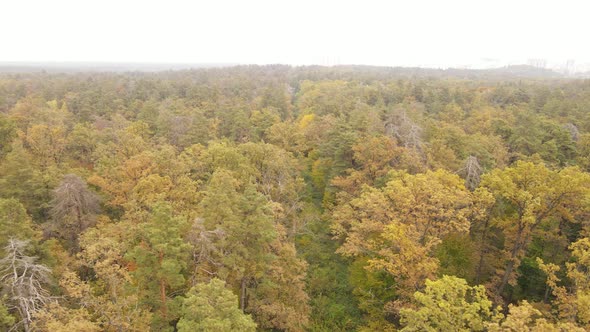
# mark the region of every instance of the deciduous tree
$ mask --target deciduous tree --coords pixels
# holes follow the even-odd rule
[[[29,244],[29,240],[10,239],[4,249],[5,255],[0,261],[0,281],[3,287],[2,294],[8,297],[8,309],[18,314],[19,321],[16,324],[23,327],[26,332],[31,331],[31,323],[35,314],[41,310],[44,306],[50,302],[51,298],[47,285],[49,281],[51,270],[45,266],[36,262],[37,258],[28,255],[27,248]]]
[[[541,164],[534,164],[530,162],[517,162],[514,166],[503,170],[496,169],[482,178],[482,185],[495,195],[498,202],[505,204],[501,210],[497,210],[494,220],[495,225],[501,229],[505,237],[505,264],[498,281],[497,288],[498,295],[502,293],[507,284],[515,282],[515,272],[535,232],[543,222],[555,217],[561,217],[569,220],[576,221],[576,213],[584,208],[584,202],[590,190],[590,175],[582,172],[575,168],[566,168],[559,171],[553,171]]]
[[[464,279],[446,275],[435,281],[427,280],[424,291],[417,292],[413,295],[417,304],[417,309],[406,308],[401,310],[403,328],[401,331],[407,332],[414,331],[485,331],[485,322],[490,321],[494,314],[492,303],[486,296],[486,289],[482,286],[469,286]]]

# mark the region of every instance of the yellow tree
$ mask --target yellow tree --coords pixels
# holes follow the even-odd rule
[[[32,329],[40,331],[65,332],[97,332],[102,331],[98,324],[92,321],[91,315],[86,308],[71,309],[60,305],[57,301],[49,304],[34,315],[34,319],[32,323]]]
[[[365,187],[361,194],[347,202],[343,202],[335,208],[332,214],[333,219],[332,230],[337,237],[344,240],[338,252],[346,256],[368,257],[369,268],[386,270],[395,278],[400,295],[407,298],[416,290],[420,288],[426,278],[434,278],[439,263],[432,255],[432,249],[440,242],[442,237],[450,233],[466,233],[469,229],[468,215],[472,200],[470,192],[466,189],[461,178],[443,170],[421,174],[411,175],[404,172],[393,172],[392,178],[383,189]]]
[[[504,318],[502,314],[496,315],[491,322],[486,323],[486,330],[490,332],[584,332],[586,330],[572,323],[566,322],[562,322],[554,323],[544,318],[541,312],[526,301],[523,301],[518,305],[509,304],[508,308],[509,314]]]
[[[153,161],[153,154],[148,152],[135,155],[119,164],[99,168],[100,173],[92,176],[88,179],[88,183],[98,186],[104,193],[108,194],[109,199],[108,204],[114,207],[121,207],[127,202],[133,189],[141,179],[146,177],[153,172],[155,165]]]
[[[66,140],[65,128],[60,126],[55,126],[51,127],[43,124],[44,125],[34,125],[27,130],[26,135],[24,135],[24,142],[38,160],[40,164],[44,168],[55,164],[59,164],[63,158],[63,154],[66,148],[67,141]]]
[[[572,286],[567,288],[558,284],[560,281],[556,274],[560,268],[554,264],[546,264],[539,258],[537,258],[540,267],[547,275],[547,284],[555,297],[555,302],[560,320],[579,324],[587,329],[590,327],[590,239],[586,237],[579,240],[574,243],[569,247],[572,252],[573,263],[566,263],[566,275],[572,282]]]
[[[427,172],[423,174],[411,175],[404,173],[397,173],[392,181],[387,184],[384,191],[394,210],[398,214],[397,218],[405,224],[413,225],[419,233],[421,243],[431,238],[439,238],[451,232],[467,232],[469,228],[468,215],[470,211],[471,199],[469,192],[465,187],[462,179],[455,175],[443,170],[438,170],[434,172]]]
[[[384,136],[362,139],[352,147],[354,153],[353,157],[353,161],[355,168],[347,170],[348,176],[344,177],[336,177],[331,183],[345,192],[352,194],[358,193],[364,183],[373,186],[378,179],[384,177],[393,167],[398,165],[402,156],[404,148],[397,146],[395,140],[389,137]]]
[[[111,223],[103,217],[96,227],[91,228],[81,236],[80,241],[81,252],[77,255],[83,267],[93,270],[95,277],[101,282],[92,282],[80,280],[74,273],[68,272],[64,273],[60,283],[66,293],[74,302],[85,303],[86,307],[93,312],[103,331],[131,331],[138,332],[148,330],[152,316],[147,307],[143,307],[136,288],[132,287],[132,278],[130,270],[137,267],[132,263],[125,260],[124,255],[133,246],[132,239],[140,227],[126,220],[116,223]]]
[[[496,227],[500,228],[505,237],[505,262],[498,281],[497,290],[498,294],[502,293],[507,284],[515,282],[516,275],[515,271],[526,251],[534,233],[542,223],[559,216],[567,220],[575,221],[577,212],[584,208],[584,200],[590,189],[590,175],[582,172],[575,168],[566,168],[559,171],[550,170],[543,165],[529,162],[517,162],[514,166],[503,170],[497,169],[485,175],[482,179],[482,185],[495,195],[497,202],[497,208],[493,221]]]
[[[435,281],[427,280],[425,291],[413,294],[418,305],[416,309],[407,308],[401,310],[403,328],[402,332],[421,331],[484,331],[485,323],[493,317],[494,312],[491,301],[486,297],[486,289],[482,286],[469,286],[464,279],[446,275]]]
[[[269,265],[265,278],[259,281],[251,302],[252,312],[259,323],[259,327],[264,328],[288,331],[305,331],[307,326],[311,309],[308,303],[309,297],[305,290],[305,278],[308,264],[302,259],[298,258],[295,246],[288,241],[285,231],[278,224],[279,236],[271,245],[271,249],[275,257]]]

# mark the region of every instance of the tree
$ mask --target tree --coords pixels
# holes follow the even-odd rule
[[[491,301],[487,298],[485,286],[469,286],[465,280],[452,276],[445,276],[435,281],[427,280],[425,291],[417,292],[413,295],[417,304],[417,309],[406,308],[401,310],[403,332],[418,331],[485,331],[485,322],[490,320],[494,313]]]
[[[367,268],[376,271],[382,270],[393,276],[398,299],[387,305],[394,314],[414,293],[422,287],[425,280],[435,278],[438,267],[438,261],[433,255],[434,249],[445,235],[452,233],[466,233],[469,228],[468,214],[473,199],[459,177],[442,170],[423,174],[411,175],[404,172],[395,172],[390,175],[392,179],[381,189],[367,187],[356,197],[337,206],[332,213],[333,222],[332,229],[335,235],[344,241],[337,252],[346,256],[359,257],[368,257]]]
[[[94,159],[93,154],[96,148],[99,139],[98,132],[92,128],[89,124],[85,123],[86,124],[76,123],[67,137],[66,156],[70,159],[77,161],[82,165],[89,167],[93,166]]]
[[[275,218],[288,229],[288,235],[293,236],[304,226],[301,221],[299,215],[303,205],[301,201],[304,187],[304,182],[299,174],[300,168],[297,162],[290,153],[271,144],[257,143],[247,143],[239,146],[238,151],[248,158],[249,164],[252,165],[254,179],[258,192],[262,193],[272,201],[276,207]],[[251,180],[250,176],[249,178],[244,181]]]
[[[534,164],[530,162],[518,162],[512,167],[501,170],[497,169],[485,175],[482,180],[482,186],[488,189],[497,199],[497,205],[495,222],[497,227],[501,229],[505,237],[506,254],[504,267],[501,272],[497,287],[497,293],[501,295],[507,284],[515,282],[515,271],[526,251],[534,233],[542,223],[552,218],[560,216],[568,220],[576,221],[575,215],[584,207],[583,201],[590,191],[590,175],[579,171],[577,168],[565,168],[559,171],[553,171],[540,164]]]
[[[375,243],[367,245],[367,249],[371,250],[375,252],[374,257],[370,258],[368,262],[368,268],[375,270],[383,270],[395,277],[397,294],[403,303],[408,298],[412,292],[422,288],[425,280],[429,278],[434,278],[439,267],[439,262],[431,253],[440,240],[436,239],[429,239],[425,241],[420,240],[420,233],[414,225],[409,225],[398,223],[393,223],[386,226],[377,240],[367,240]]]
[[[358,193],[364,184],[371,186],[378,185],[377,181],[383,178],[392,168],[400,163],[404,148],[398,147],[393,139],[385,136],[366,138],[361,139],[351,148],[354,152],[353,163],[355,168],[347,170],[348,176],[344,177],[336,177],[331,183],[345,192],[352,194]]]
[[[585,237],[570,245],[570,249],[572,253],[573,262],[566,263],[566,276],[572,281],[572,285],[567,288],[557,284],[561,281],[557,274],[560,269],[559,266],[550,263],[546,265],[540,258],[536,258],[541,268],[547,275],[547,284],[555,297],[554,303],[557,309],[559,320],[567,322],[576,323],[587,329],[590,328],[590,238]]]
[[[398,139],[404,147],[414,150],[420,154],[422,153],[423,145],[422,133],[423,129],[407,115],[406,109],[395,109],[389,116],[385,124],[387,134]]]
[[[279,122],[274,124],[266,130],[266,134],[268,141],[274,145],[292,153],[298,156],[302,153],[305,148],[305,145],[302,127],[292,122]],[[308,116],[313,117],[313,114]]]
[[[476,253],[478,260],[475,271],[475,282],[479,284],[483,277],[490,274],[488,270],[492,269],[488,261],[488,254],[495,249],[492,243],[490,243],[490,239],[494,233],[491,224],[492,215],[491,210],[496,202],[495,196],[485,188],[479,187],[472,193],[473,201],[473,205],[470,217],[471,225],[470,234],[477,249]]]
[[[48,228],[49,234],[55,233],[59,237],[66,241],[67,246],[73,252],[77,252],[79,248],[77,240],[79,235],[89,227],[93,225],[95,221],[95,216],[99,209],[99,200],[98,196],[89,190],[85,182],[78,176],[74,174],[66,174],[59,186],[53,192],[53,199],[51,203],[52,207],[50,211],[53,221]]]
[[[393,180],[389,182],[383,190],[397,215],[393,218],[400,219],[403,223],[414,225],[420,233],[420,243],[430,238],[439,238],[451,232],[466,232],[469,228],[469,222],[467,216],[471,203],[471,197],[459,177],[443,170],[438,170],[434,172],[426,172],[425,174],[409,175],[402,172],[393,175]]]
[[[24,240],[10,239],[4,249],[6,254],[0,261],[0,281],[3,287],[3,295],[8,296],[8,309],[11,311],[16,311],[20,320],[15,324],[22,325],[26,332],[31,331],[31,323],[35,314],[41,310],[51,299],[50,293],[46,288],[49,281],[51,270],[45,266],[36,263],[37,258],[28,255],[26,251],[30,241]]]
[[[3,330],[8,330],[12,327],[15,326],[16,318],[12,315],[9,312],[8,308],[6,304],[6,299],[2,298],[0,302],[0,328],[5,329]]]
[[[31,219],[28,215],[23,205],[14,198],[8,199],[0,199],[0,247],[4,248],[8,243],[11,238],[36,239],[39,237],[39,233],[35,230]]]
[[[76,307],[77,303],[84,303],[86,308],[93,313],[94,319],[105,331],[126,331],[141,332],[149,330],[152,317],[151,308],[142,304],[145,299],[140,297],[133,283],[132,273],[135,267],[132,262],[125,260],[125,253],[131,250],[135,244],[134,239],[139,227],[126,220],[114,223],[102,218],[101,222],[84,233],[79,240],[81,249],[77,256],[81,265],[79,274],[65,270],[61,277],[60,284],[72,307]],[[85,271],[93,271],[89,277]],[[79,278],[84,276],[86,280]],[[93,282],[97,279],[101,282]]]
[[[100,175],[96,174],[88,178],[88,182],[99,187],[109,197],[108,204],[113,207],[120,208],[127,202],[132,190],[141,179],[153,173],[155,166],[153,153],[145,151],[141,153],[134,155],[122,161],[114,160],[109,160],[105,156],[104,164],[99,167]]]
[[[91,320],[91,315],[86,308],[72,309],[62,306],[56,301],[50,303],[34,315],[34,320],[32,325],[35,330],[59,332],[97,332],[102,331],[101,327],[96,323]]]
[[[439,170],[435,172],[428,172],[424,174],[410,175],[404,172],[394,172],[391,176],[392,180],[382,189],[378,189],[367,187],[360,196],[337,207],[333,213],[334,220],[333,229],[336,235],[347,238],[340,250],[354,252],[363,247],[371,236],[378,235],[385,225],[395,222],[413,226],[418,235],[417,240],[421,243],[425,243],[430,239],[439,239],[450,232],[467,232],[469,228],[468,214],[471,203],[471,198],[462,181],[459,177],[443,170]]]
[[[581,135],[577,142],[578,158],[577,163],[582,169],[586,171],[590,171],[590,133],[586,133]]]
[[[217,331],[221,332],[244,331],[256,331],[256,325],[250,316],[244,313],[239,309],[237,297],[230,290],[225,287],[225,282],[215,278],[206,283],[200,283],[191,288],[184,297],[181,312],[181,317],[177,324],[177,328],[179,332]]]
[[[59,165],[63,158],[63,152],[65,151],[67,143],[65,133],[65,128],[58,126],[49,126],[42,124],[40,125],[34,125],[28,128],[24,141],[35,157],[37,157],[40,164],[43,168],[49,167],[51,165]]]
[[[465,185],[469,190],[474,191],[478,187],[481,180],[481,176],[483,172],[483,168],[479,164],[477,157],[473,156],[469,156],[465,162],[464,167],[458,172],[464,176],[465,180]]]
[[[240,289],[240,305],[243,311],[247,309],[247,287],[255,280],[263,276],[271,258],[271,244],[276,238],[277,234],[273,223],[272,212],[266,198],[258,192],[252,184],[245,184],[244,192],[239,191],[241,185],[228,171],[220,170],[213,174],[199,208],[208,230],[219,229],[226,235],[218,239],[217,247],[222,255],[216,259],[224,266],[218,273]]]
[[[50,198],[50,191],[42,173],[35,169],[31,154],[24,148],[21,140],[17,139],[13,142],[11,150],[0,165],[0,195],[4,198],[13,198],[17,199],[24,205],[31,216],[39,218],[44,217]]]
[[[280,201],[282,188],[276,186],[291,181],[289,173],[283,175],[282,164],[274,166],[268,164],[263,160],[254,159],[259,151],[255,146],[249,145],[244,149],[250,157],[255,160],[260,179],[257,184],[242,182],[235,178],[232,172],[220,169],[213,173],[199,207],[204,228],[196,223],[198,235],[195,240],[201,261],[214,269],[217,276],[221,277],[238,290],[240,307],[245,312],[251,313],[260,327],[294,331],[300,331],[307,325],[309,312],[308,297],[304,290],[303,280],[306,270],[306,263],[297,257],[294,246],[290,241],[277,213],[277,204],[256,190],[269,190],[268,195],[273,197],[273,187],[278,191],[277,196]]]
[[[510,304],[508,308],[509,313],[503,320],[503,315],[498,315],[492,322],[486,323],[486,330],[492,332],[519,332],[523,331],[528,332],[546,332],[544,331],[557,332],[584,332],[586,330],[571,323],[563,323],[559,322],[556,324],[549,321],[543,317],[542,313],[526,301],[522,301],[519,305]]]
[[[16,135],[16,127],[14,122],[4,114],[0,114],[0,158],[3,158],[10,149],[11,144]]]
[[[272,243],[272,251],[275,257],[271,262],[264,277],[259,280],[249,303],[250,309],[260,328],[276,329],[286,331],[305,331],[308,325],[310,312],[309,297],[306,291],[305,279],[307,270],[307,263],[302,259],[297,257],[294,244],[290,243],[283,230],[280,237]]]
[[[253,129],[252,128],[253,139],[256,141],[263,141],[267,139],[267,130],[275,124],[280,122],[280,116],[277,111],[272,108],[265,108],[259,111],[257,110],[252,111],[250,117],[250,121],[252,125]]]
[[[134,263],[136,267],[131,273],[135,284],[139,288],[140,296],[146,304],[157,311],[153,321],[153,328],[164,330],[172,329],[169,323],[178,317],[178,300],[173,297],[176,291],[184,285],[185,281],[184,273],[187,265],[188,255],[188,244],[184,242],[183,235],[187,229],[185,220],[173,216],[171,207],[164,203],[158,203],[154,205],[149,219],[144,225],[139,234],[139,242],[127,253],[126,258]],[[172,296],[172,302],[168,299]]]
[[[213,270],[222,265],[218,260],[222,255],[218,247],[220,243],[219,239],[225,236],[224,232],[219,227],[208,231],[204,224],[204,220],[201,218],[196,218],[192,223],[191,228],[186,237],[187,241],[191,246],[191,250],[195,271],[192,278],[197,279],[200,275],[200,271],[204,272],[208,274],[213,274]]]

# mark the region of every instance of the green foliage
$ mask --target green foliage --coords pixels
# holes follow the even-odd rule
[[[485,322],[491,319],[493,315],[492,302],[487,298],[485,288],[481,286],[470,287],[464,279],[451,276],[444,276],[437,281],[426,280],[426,287],[423,292],[416,292],[414,297],[418,305],[417,309],[401,309],[403,331],[485,331]]]
[[[443,275],[450,275],[469,280],[473,279],[474,268],[475,264],[475,246],[468,234],[453,233],[444,237],[435,250],[436,256],[440,263],[440,273]]]
[[[312,308],[310,330],[317,331],[346,331],[355,330],[360,323],[361,317],[356,297],[351,297],[354,287],[349,276],[349,261],[344,259],[335,253],[336,243],[330,239],[326,222],[318,218],[312,221],[308,225],[309,232],[300,236],[297,241],[298,247],[303,256],[309,264],[309,269],[307,275],[307,291],[311,298],[311,304]]]
[[[501,277],[498,283],[498,293],[502,293],[505,287],[509,284],[514,285],[516,280],[516,271],[529,246],[533,236],[539,230],[540,226],[554,218],[560,218],[575,221],[588,210],[586,199],[590,192],[590,175],[579,170],[571,167],[556,171],[551,170],[542,164],[537,164],[519,161],[512,167],[502,170],[496,169],[482,178],[482,185],[490,190],[501,204],[496,211],[495,226],[502,231],[505,238],[504,267],[500,271]]]
[[[34,230],[32,222],[23,205],[19,203],[16,199],[13,198],[9,199],[0,199],[0,248],[4,248],[7,244],[9,239],[13,238],[22,239],[36,239],[39,237],[39,233]]]
[[[188,244],[183,241],[183,235],[186,229],[186,223],[180,218],[174,216],[171,208],[168,204],[158,203],[153,208],[150,218],[146,222],[137,236],[139,241],[136,246],[127,253],[126,258],[135,264],[135,269],[131,274],[145,304],[157,310],[157,314],[154,318],[152,327],[161,330],[168,330],[173,328],[167,324],[177,318],[179,314],[178,309],[179,299],[172,295],[186,283],[184,273],[187,265],[188,253]]]
[[[0,166],[0,196],[4,198],[16,198],[26,207],[28,212],[35,218],[40,218],[46,216],[50,198],[49,182],[44,176],[43,171],[35,167],[32,158],[31,154],[26,151],[20,140],[15,140],[9,153],[8,153]],[[49,179],[53,182],[57,179]]]
[[[3,158],[6,154],[6,153],[10,151],[10,147],[13,140],[16,136],[16,127],[15,123],[4,114],[0,114],[0,158]]]
[[[16,320],[15,317],[10,314],[7,308],[5,303],[5,299],[1,299],[3,300],[0,303],[0,327],[6,330],[10,329],[14,324]]]
[[[572,330],[589,325],[585,254],[590,210],[590,85],[587,81],[531,79],[492,72],[337,66],[294,67],[274,65],[143,73],[34,73],[0,74],[0,245],[14,237],[30,241],[40,264],[51,267],[55,281],[48,290],[60,302],[40,305],[29,326],[42,330],[156,331],[205,327],[185,311],[200,304],[211,330],[227,328],[217,309],[208,307],[217,298],[227,299],[236,317],[256,322],[257,329],[280,331],[392,331],[401,327],[400,318],[408,319],[406,329],[472,330]],[[474,311],[488,300],[511,309],[506,317]],[[9,329],[19,315],[8,303],[6,314],[0,306],[0,329]],[[481,296],[481,286],[470,286],[456,277],[484,284],[490,299]],[[220,295],[205,304],[203,292]]]
[[[395,319],[395,313],[384,311],[384,307],[396,299],[395,280],[390,274],[383,271],[376,271],[368,268],[369,264],[367,258],[358,258],[349,266],[349,282],[354,288],[352,292],[358,300],[358,307],[365,315],[368,326],[386,326],[391,324]]]
[[[271,213],[271,208],[261,194],[257,192],[252,184],[244,184],[245,188],[241,189],[241,184],[227,171],[219,170],[214,173],[209,183],[208,188],[200,205],[201,215],[205,222],[206,227],[211,230],[217,228],[221,229],[225,234],[218,245],[224,255],[218,258],[224,267],[221,273],[224,277],[238,283],[245,279],[262,276],[270,258],[270,244],[277,237]]]
[[[225,283],[221,280],[217,279],[213,279],[207,283],[200,283],[191,288],[186,294],[182,302],[181,317],[177,325],[178,332],[201,331],[218,331],[222,332],[241,331],[256,331],[256,325],[250,316],[243,313],[238,307],[238,298],[229,289],[225,288]]]

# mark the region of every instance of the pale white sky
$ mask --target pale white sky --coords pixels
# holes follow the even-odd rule
[[[547,59],[549,64],[558,65],[575,58],[577,64],[590,63],[590,25],[588,1],[470,0],[394,1],[248,0],[184,1],[180,0],[148,1],[103,0],[99,1],[73,0],[0,0],[0,61],[74,61],[216,63],[359,64],[398,66],[461,66],[484,67],[498,64],[523,63],[532,58]]]

